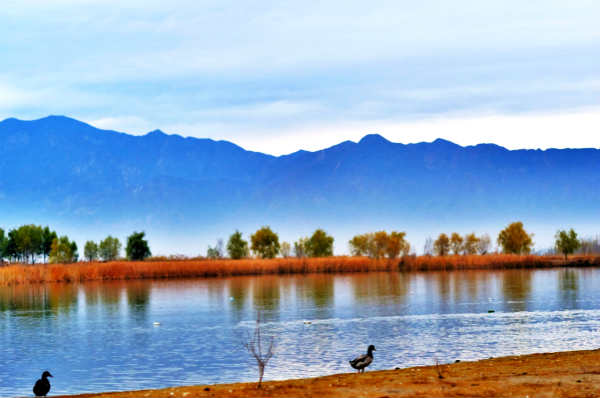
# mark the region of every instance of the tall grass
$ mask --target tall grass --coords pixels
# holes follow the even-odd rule
[[[600,257],[596,256],[571,256],[566,263],[563,256],[556,256],[522,255],[504,254],[490,254],[486,255],[474,255],[426,256],[408,256],[399,260],[399,269],[407,271],[450,270],[473,269],[500,269],[523,268],[540,268],[570,266],[600,266]]]
[[[255,259],[233,260],[164,260],[139,262],[124,261],[65,264],[15,265],[0,267],[0,285],[9,285],[31,283],[101,281],[114,280],[153,279],[210,277],[219,277],[239,275],[288,274],[368,272],[375,271],[411,271],[477,269],[527,268],[569,266],[600,265],[600,257],[574,257],[567,263],[559,256],[523,256],[498,254],[494,255],[451,256],[439,257],[421,256],[417,257],[411,256],[393,260],[383,259],[376,260],[363,257],[348,257],[342,256],[321,258]]]

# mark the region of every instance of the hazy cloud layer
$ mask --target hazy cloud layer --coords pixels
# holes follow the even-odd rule
[[[53,114],[67,114],[107,128],[140,134],[159,127],[170,133],[230,140],[249,148],[279,154],[301,148],[315,149],[375,131],[403,143],[442,137],[465,144],[489,140],[509,147],[600,146],[588,123],[600,104],[600,29],[597,22],[600,4],[593,1],[514,1],[494,2],[468,1],[377,2],[373,4],[345,1],[305,2],[147,1],[42,1],[8,1],[0,11],[0,118],[13,116],[28,119]],[[555,138],[566,132],[557,128],[552,118],[573,121],[572,144]],[[519,133],[498,131],[498,124],[518,129],[515,119],[527,125]]]

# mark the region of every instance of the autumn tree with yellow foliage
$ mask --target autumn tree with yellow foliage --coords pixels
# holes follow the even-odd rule
[[[512,223],[499,233],[497,241],[500,247],[501,246],[504,253],[515,254],[529,254],[533,245],[533,234],[529,234],[523,229],[523,224],[521,221]]]

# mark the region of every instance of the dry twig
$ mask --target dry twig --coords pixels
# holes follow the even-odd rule
[[[256,326],[252,336],[248,333],[246,337],[246,341],[242,343],[251,355],[256,359],[259,372],[259,377],[258,388],[261,388],[262,381],[266,365],[273,355],[274,339],[272,335],[268,341],[268,350],[263,355],[263,338],[261,332],[261,322],[260,311],[257,315]]]

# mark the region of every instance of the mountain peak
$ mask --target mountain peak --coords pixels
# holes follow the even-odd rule
[[[167,134],[163,132],[163,131],[159,129],[155,129],[147,133],[146,136],[166,136]]]
[[[61,115],[48,115],[37,120],[63,120],[76,121],[82,123],[78,120],[67,116]]]
[[[95,129],[94,127],[82,121],[62,115],[50,115],[38,119],[28,120],[13,118],[8,118],[1,122],[4,125],[9,125],[14,127],[31,129],[35,130],[36,128],[51,129],[57,129],[75,130],[80,128],[85,129]]]
[[[84,125],[91,126],[86,123],[76,119],[62,115],[50,115],[36,120],[32,120],[32,122],[43,122],[55,124],[59,124],[66,125],[64,124],[75,125]]]
[[[363,137],[359,142],[359,144],[371,145],[384,144],[388,144],[391,142],[388,140],[381,135],[374,133],[376,134],[368,134]]]
[[[458,147],[459,147],[459,145],[447,140],[440,138],[438,138],[431,143],[439,146]]]

